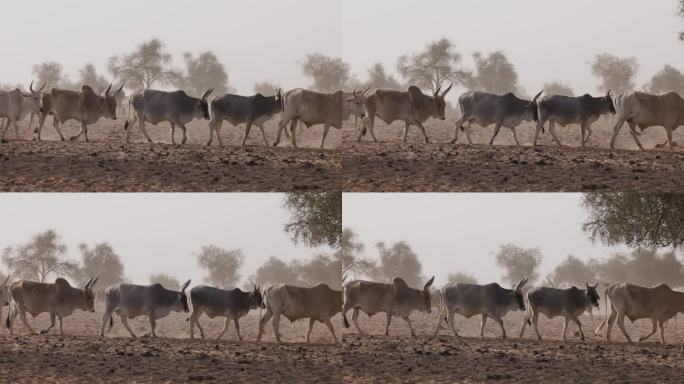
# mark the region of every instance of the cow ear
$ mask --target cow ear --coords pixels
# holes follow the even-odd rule
[[[428,290],[431,285],[433,284],[435,278],[434,276],[425,284],[424,289],[424,290]]]

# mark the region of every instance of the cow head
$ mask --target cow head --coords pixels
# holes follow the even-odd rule
[[[433,113],[432,117],[437,118],[441,120],[446,120],[445,112],[446,106],[445,97],[451,89],[453,85],[453,83],[444,91],[440,95],[441,85],[434,91],[432,100],[434,104]]]
[[[422,294],[424,305],[425,306],[423,311],[429,313],[431,313],[432,306],[431,301],[431,295],[430,288],[434,281],[434,275],[425,285],[423,289]]]
[[[250,309],[262,308],[266,308],[263,301],[263,297],[259,286],[254,285],[253,291],[250,294]]]
[[[603,98],[604,102],[605,108],[608,112],[612,114],[616,114],[616,111],[612,97],[610,94],[610,90],[608,90],[605,97]]]
[[[531,114],[532,116],[533,121],[537,122],[539,119],[538,109],[537,100],[541,95],[543,92],[543,90],[536,94],[532,101],[528,104],[527,109]]]
[[[117,120],[117,98],[119,94],[123,92],[123,87],[124,85],[122,81],[121,87],[114,93],[110,93],[111,91],[112,84],[109,85],[101,96],[104,103],[105,110],[104,117],[109,118],[113,120]]]
[[[365,118],[365,110],[364,105],[365,95],[371,87],[370,82],[368,86],[364,91],[357,91],[355,87],[351,95],[344,100],[348,105],[348,109],[355,117],[355,122],[358,117]]]
[[[9,292],[7,284],[10,278],[9,272],[5,280],[0,287],[0,307],[9,305]]]
[[[95,312],[95,307],[94,303],[95,295],[93,291],[93,287],[99,279],[99,274],[95,277],[90,279],[85,285],[81,292],[81,296],[80,309],[84,311]]]
[[[46,85],[46,81],[38,90],[33,90],[33,80],[29,86],[30,93],[22,93],[22,95],[25,99],[28,105],[28,111],[32,113],[38,114],[40,112],[42,105],[42,91]]]
[[[182,286],[180,292],[178,292],[178,300],[174,309],[174,310],[179,312],[182,311],[188,313],[189,311],[188,301],[187,296],[185,292],[186,289],[189,285],[191,281],[189,278]]]
[[[600,297],[598,293],[597,292],[598,283],[597,283],[593,286],[592,286],[587,283],[585,283],[587,289],[586,292],[586,296],[589,301],[594,307],[598,308],[599,306],[599,301]]]
[[[210,120],[209,105],[207,98],[213,91],[213,88],[210,88],[203,94],[196,104],[194,108],[193,115],[195,118],[200,119]]]
[[[525,310],[524,297],[522,289],[524,287],[528,280],[527,278],[522,279],[515,288],[514,293],[517,305],[519,310],[523,311]]]

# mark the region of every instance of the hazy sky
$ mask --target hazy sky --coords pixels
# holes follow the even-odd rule
[[[667,62],[679,68],[684,59],[684,47],[677,40],[678,32],[684,28],[684,22],[677,16],[677,0],[586,0],[564,1],[532,0],[372,0],[285,0],[243,1],[118,0],[106,3],[82,0],[36,0],[6,4],[0,30],[3,40],[2,83],[30,82],[32,65],[44,61],[59,61],[73,80],[84,63],[91,62],[104,72],[107,59],[114,54],[131,51],[139,42],[155,37],[161,38],[174,55],[175,65],[182,66],[182,52],[215,51],[228,70],[231,82],[241,93],[251,93],[254,81],[273,80],[288,88],[307,85],[298,63],[307,53],[318,52],[334,56],[344,56],[361,79],[365,79],[367,67],[378,61],[393,71],[398,56],[420,50],[429,42],[444,37],[452,39],[464,57],[464,66],[472,68],[472,52],[503,50],[518,69],[521,85],[531,94],[548,81],[559,80],[570,84],[577,94],[594,90],[597,82],[591,75],[588,62],[596,53],[607,52],[620,56],[635,56],[641,65],[638,80],[639,87]]]
[[[300,246],[296,248],[282,229],[290,215],[282,206],[282,194],[271,193],[179,194],[154,193],[150,194],[68,194],[52,193],[46,194],[0,194],[0,249],[29,241],[32,235],[47,229],[55,229],[69,248],[69,258],[80,260],[79,243],[84,242],[91,246],[98,242],[108,241],[122,258],[126,277],[137,283],[147,283],[150,274],[162,272],[168,273],[182,280],[191,278],[196,285],[205,274],[198,267],[194,254],[204,245],[212,244],[228,249],[242,248],[245,258],[242,273],[244,279],[272,255],[288,260],[295,258],[308,258],[318,251],[330,251],[323,248],[317,250]]]
[[[545,276],[570,253],[585,261],[591,258],[604,258],[617,251],[627,251],[622,247],[604,247],[599,244],[593,245],[581,229],[581,225],[586,219],[586,212],[580,205],[582,195],[566,193],[528,194],[508,193],[435,193],[431,194],[415,193],[377,194],[343,194],[343,225],[354,230],[366,247],[366,256],[377,258],[376,242],[383,241],[388,244],[402,240],[406,241],[419,256],[423,266],[423,275],[435,275],[439,287],[445,283],[448,273],[462,271],[471,273],[481,282],[499,281],[503,271],[495,265],[494,253],[500,244],[511,243],[524,247],[539,247],[545,257],[542,264],[541,277]]]

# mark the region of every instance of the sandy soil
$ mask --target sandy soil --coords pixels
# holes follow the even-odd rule
[[[243,342],[239,342],[232,326],[218,343],[213,338],[219,333],[224,321],[220,319],[200,319],[209,339],[189,339],[187,315],[175,313],[158,322],[158,338],[131,339],[117,318],[111,333],[104,339],[98,339],[101,309],[94,313],[77,313],[64,320],[65,337],[59,336],[55,328],[49,335],[27,335],[18,318],[14,336],[10,337],[4,328],[0,335],[0,382],[33,383],[57,382],[61,383],[128,382],[154,383],[177,382],[255,383],[288,383],[339,382],[341,366],[340,345],[335,345],[326,327],[317,323],[312,333],[312,345],[303,344],[308,324],[307,320],[299,320],[290,325],[287,320],[281,321],[281,335],[286,344],[276,344],[271,323],[267,324],[265,334],[260,343],[255,342],[258,329],[258,312],[254,311],[240,321]],[[141,317],[128,322],[135,332],[140,336],[148,331],[148,322]],[[46,314],[28,320],[39,330],[49,323]],[[334,323],[338,335],[342,325],[338,316]]]
[[[194,122],[188,128],[188,143],[182,147],[164,143],[170,143],[167,125],[148,126],[148,131],[156,144],[145,144],[137,128],[133,130],[132,144],[123,146],[122,121],[102,120],[89,129],[90,144],[83,142],[83,138],[76,142],[59,142],[57,134],[50,125],[43,129],[45,142],[38,143],[27,140],[33,135],[25,127],[20,133],[22,140],[15,141],[13,132],[8,133],[9,143],[0,145],[0,165],[2,172],[0,191],[94,191],[282,191],[305,190],[340,190],[339,178],[341,163],[338,149],[341,138],[340,130],[332,129],[326,141],[326,151],[317,150],[322,128],[299,129],[298,144],[306,147],[295,152],[285,142],[277,148],[265,148],[257,128],[252,130],[246,147],[239,147],[244,127],[233,128],[225,122],[222,131],[224,147],[218,147],[215,138],[212,147],[205,147],[208,133],[205,122]],[[276,128],[274,120],[265,124],[268,142],[274,141]],[[74,122],[69,122],[62,132],[68,137],[79,130]],[[176,141],[180,144],[181,134],[176,129]]]
[[[649,128],[639,138],[647,151],[640,151],[625,128],[619,133],[615,152],[608,149],[612,132],[612,121],[603,119],[594,124],[593,133],[586,148],[579,147],[579,127],[556,128],[559,138],[565,147],[558,147],[548,132],[541,136],[537,147],[531,147],[535,128],[527,122],[517,130],[521,147],[515,147],[510,129],[502,128],[493,147],[487,145],[494,128],[471,127],[471,138],[475,144],[468,145],[464,133],[460,132],[458,144],[452,145],[454,115],[443,121],[429,120],[426,127],[431,143],[425,144],[417,128],[411,127],[406,144],[402,143],[403,123],[396,122],[389,126],[377,120],[375,130],[379,143],[373,143],[368,135],[359,143],[352,125],[345,126],[342,149],[342,187],[344,191],[572,191],[591,191],[595,190],[618,191],[630,190],[645,191],[681,191],[684,187],[682,167],[684,152],[679,148],[673,151],[666,149],[654,149],[655,145],[666,140],[663,128]],[[684,128],[674,133],[674,139],[684,145]]]
[[[342,373],[344,382],[365,383],[383,383],[387,382],[472,383],[490,382],[503,383],[555,383],[559,382],[582,383],[681,382],[684,371],[684,353],[678,347],[684,339],[684,323],[671,321],[666,329],[666,345],[657,344],[655,336],[649,342],[627,344],[617,328],[613,329],[613,342],[606,343],[604,337],[593,335],[593,330],[601,321],[604,315],[585,316],[581,319],[587,340],[584,344],[574,333],[577,329],[572,324],[568,329],[568,342],[561,341],[563,318],[540,319],[540,331],[545,339],[538,342],[529,326],[523,339],[517,339],[522,317],[520,312],[509,313],[504,320],[509,339],[500,339],[500,328],[490,319],[487,324],[484,339],[479,338],[480,316],[466,319],[456,316],[457,329],[461,337],[457,338],[444,328],[436,338],[431,338],[437,315],[435,310],[429,315],[417,312],[411,315],[412,323],[419,336],[413,340],[403,320],[394,318],[391,325],[389,337],[382,336],[384,329],[384,314],[379,314],[370,319],[362,314],[359,319],[361,328],[370,335],[362,336],[345,329],[342,357],[343,364]],[[646,334],[651,325],[639,320],[634,324],[625,324],[632,336]]]

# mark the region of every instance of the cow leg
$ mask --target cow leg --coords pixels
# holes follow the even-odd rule
[[[406,316],[401,318],[405,321],[409,328],[411,333],[411,336],[415,338],[417,337],[413,327],[408,316]]]
[[[280,313],[275,313],[273,317],[273,323],[272,321],[275,336],[276,340],[280,343],[282,342],[280,338],[279,329]]]
[[[270,308],[268,308],[267,311],[261,319],[260,318],[259,325],[259,329],[257,339],[257,341],[260,341],[266,323],[270,320],[273,315],[273,314]]]
[[[667,142],[669,146],[670,149],[673,149],[673,145],[672,136],[673,129],[671,128],[666,127]],[[15,125],[15,132],[16,130],[16,123]],[[18,136],[17,134],[17,138],[18,140]]]
[[[587,134],[585,138],[585,142],[588,142],[593,132],[592,133],[591,125],[587,125],[586,128],[586,130]]]
[[[140,129],[146,139],[148,143],[152,143],[152,141],[148,134],[146,130],[145,124],[144,117],[142,118],[138,118],[139,126]]]
[[[470,145],[474,144],[471,138],[470,133],[472,124],[469,120],[464,128],[465,133],[466,137],[467,140]]]
[[[532,326],[538,339],[538,340],[542,340],[542,337],[539,331],[538,326],[539,313],[533,311],[532,317],[531,322],[532,320]]]
[[[63,317],[61,316],[57,316],[58,323],[59,329],[59,335],[64,335],[63,330]]]
[[[65,141],[65,139],[59,127],[59,122],[53,115],[53,126],[59,135],[61,141]]]
[[[415,121],[414,124],[420,129],[422,134],[423,134],[425,143],[429,143],[429,140],[427,134],[426,135],[426,130],[422,123],[418,121]]]
[[[287,124],[290,120],[281,120],[278,124],[277,135],[276,133],[276,138],[272,146],[275,147],[280,143],[281,136],[284,129],[286,129]]]
[[[484,338],[484,330],[488,316],[486,314],[482,314],[481,317],[481,322],[480,337],[483,338]]]
[[[465,115],[462,116],[456,121],[454,127],[454,133],[453,137],[450,141],[451,145],[457,142],[458,138],[458,130],[461,129],[461,130],[466,132],[466,136],[468,136],[467,132],[463,126],[466,120]]]
[[[110,320],[112,316],[112,312],[107,310],[106,310],[102,318],[101,327],[100,337],[104,337],[104,332],[107,322],[110,321]]]
[[[510,128],[511,130],[513,135],[514,141],[516,146],[520,146],[520,144],[518,140],[516,131],[516,127],[512,127]]]
[[[226,316],[223,328],[222,330],[216,338],[217,341],[221,339],[221,338],[225,333],[228,329],[230,324],[230,317]]]
[[[206,144],[208,147],[212,144],[214,133],[216,133],[218,141],[219,141],[219,146],[222,146],[219,134],[219,129],[222,124],[222,120],[217,118],[213,118],[208,125],[209,127],[209,138]]]
[[[581,324],[578,318],[576,317],[572,317],[571,319],[577,326],[579,330],[580,336],[582,341],[585,341],[585,337],[583,332]]]
[[[660,339],[662,344],[665,344],[664,334],[664,330],[665,322],[663,321],[659,321],[658,324],[660,332]]]
[[[249,120],[246,124],[244,134],[241,142],[241,146],[245,146],[247,138],[248,138],[250,130],[251,130],[252,122],[250,121]]]
[[[556,134],[555,129],[555,123],[553,120],[549,122],[549,131],[552,137],[559,147],[563,147],[563,146]]]
[[[438,333],[441,327],[442,317],[443,319],[444,312],[446,309],[444,305],[440,305],[440,309],[438,314],[437,321],[433,334],[433,337],[437,336]]]
[[[5,139],[4,139],[7,129],[8,131],[9,125],[9,119],[5,119],[0,121],[0,128],[2,129],[2,133],[0,137],[0,142],[5,142]]]
[[[14,133],[15,131],[15,136],[16,140],[19,140],[19,135],[17,123],[15,120],[12,120],[11,123],[13,127]],[[3,138],[4,136],[4,131],[3,133]]]
[[[234,317],[233,319],[235,330],[236,328],[236,333],[238,337],[238,340],[241,341],[243,340],[241,335],[240,332],[239,320],[238,317]]]
[[[327,136],[329,132],[330,126],[328,123],[324,124],[323,132],[320,144],[320,149],[324,149],[324,143]]]
[[[126,316],[122,313],[120,316],[121,321],[127,331],[128,331],[132,338],[136,338],[137,337],[128,324]]]
[[[617,317],[617,312],[615,308],[611,305],[611,313],[607,321],[606,342],[610,342],[611,333],[613,325]],[[608,303],[605,304],[608,305]]]
[[[386,315],[385,331],[384,335],[387,336],[389,335],[389,327],[391,322],[392,316],[393,315],[389,312],[387,312]]]
[[[638,137],[638,133],[637,133],[635,124],[633,122],[629,121],[628,120],[628,124],[630,128],[630,133],[640,150],[644,150],[644,149]]]
[[[585,122],[580,122],[580,126],[581,140],[580,138],[581,147],[585,147],[585,140],[586,142],[585,136],[586,130],[586,126]]]
[[[624,335],[631,344],[632,341],[625,328],[624,325],[625,314],[624,313],[620,313],[619,315],[618,313],[617,322],[619,328],[620,328]]]
[[[267,147],[269,146],[268,142],[266,138],[265,132],[263,124],[259,124],[258,127],[262,138],[264,143],[264,146]]]
[[[299,120],[296,119],[292,120],[290,127],[291,141],[291,142],[293,149],[297,149],[298,148],[296,142],[296,130],[298,121]],[[322,142],[324,139],[323,137]]]
[[[71,136],[69,139],[69,141],[74,141],[78,139],[81,135],[85,134],[86,142],[88,141],[87,138],[87,127],[85,123],[86,122],[81,121],[81,127],[79,131],[76,135]]]
[[[24,326],[28,328],[30,333],[33,334],[35,334],[35,332],[33,328],[30,325],[27,320],[25,309],[21,308],[19,310],[19,315],[21,319]]]
[[[16,317],[19,313],[19,311],[16,305],[11,305],[11,313],[8,317],[9,325],[9,334],[13,336],[13,328]]]
[[[499,121],[495,124],[494,132],[491,139],[489,143],[490,146],[492,146],[494,141],[500,130],[502,123],[503,122]]]
[[[454,322],[454,312],[449,312],[448,317],[448,322],[451,329],[455,337],[459,337],[459,336],[456,330]]]
[[[502,319],[498,317],[495,317],[491,316],[499,325],[501,329],[502,333],[502,338],[506,339],[506,334]]]
[[[308,344],[310,343],[310,335],[314,326],[315,322],[314,318],[309,318],[309,322],[308,331],[305,339],[305,343]]]
[[[375,117],[374,115],[372,119],[369,117],[371,124],[370,124],[368,129],[373,142],[377,143],[378,141],[374,133],[374,127]]]
[[[186,124],[179,124],[180,128],[181,126],[183,136],[181,144],[186,144],[187,140],[187,129],[185,125]]]
[[[37,141],[41,141],[41,133],[44,122],[47,116],[47,114],[40,113],[42,114],[40,115],[38,125],[35,131],[36,135],[35,140]]]
[[[405,126],[403,132],[403,136],[402,140],[404,144],[405,143],[407,142],[407,135],[409,130],[409,126],[410,126],[408,122],[405,122]]]
[[[324,322],[326,326],[327,326],[331,333],[336,344],[337,342],[338,344],[338,340],[335,334],[333,325],[332,324],[330,320],[331,319],[325,319]]]
[[[174,123],[170,123],[170,127],[169,132],[170,136],[170,140],[173,145],[176,145],[175,138],[175,127],[176,127]]]
[[[359,333],[359,334],[363,335],[364,334],[358,324],[358,320],[359,312],[360,312],[358,308],[354,308],[353,310],[352,317],[352,321],[356,328]]]
[[[652,329],[650,333],[646,335],[639,338],[639,342],[645,341],[645,340],[649,339],[652,335],[656,333],[657,327],[657,323],[656,319],[651,319],[652,321]]]
[[[50,323],[50,325],[46,328],[40,331],[40,334],[45,334],[49,332],[55,325],[55,320],[56,316],[55,313],[51,313],[53,312],[49,313]]]
[[[27,128],[30,133],[31,126],[34,118],[35,113],[31,113],[29,118],[29,122]]]
[[[519,338],[523,338],[525,329],[526,329],[527,322],[530,321],[531,316],[527,310],[522,320],[521,329],[519,334]]]
[[[567,329],[568,325],[570,320],[569,319],[568,317],[564,317],[564,321],[562,338],[565,342],[567,339],[567,335],[566,337]]]
[[[611,139],[610,148],[614,149],[616,139],[618,134],[622,127],[625,122],[625,120],[619,117],[613,129],[613,134]]]
[[[156,337],[156,330],[155,332],[156,326],[156,322],[154,318],[152,313],[148,313],[148,319],[150,327],[150,331],[149,331],[148,335],[152,337]]]
[[[536,126],[535,133],[533,141],[533,146],[536,146],[538,141],[539,133],[543,131],[545,129],[543,129],[545,122],[546,121],[540,118],[539,118]]]

